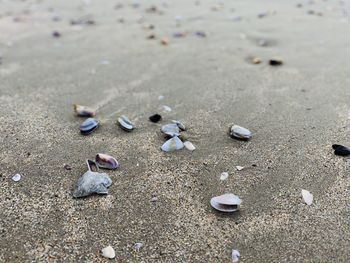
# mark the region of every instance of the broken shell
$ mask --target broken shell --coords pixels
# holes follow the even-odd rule
[[[231,258],[232,262],[232,263],[236,263],[239,262],[240,258],[240,252],[237,250],[232,250]]]
[[[334,150],[334,154],[337,155],[342,156],[346,156],[350,155],[350,149],[348,147],[340,145],[334,144],[333,143],[332,147]]]
[[[279,66],[283,64],[283,63],[282,59],[277,58],[273,58],[269,60],[269,64],[272,66]]]
[[[186,148],[187,149],[191,151],[194,151],[196,149],[194,145],[189,141],[185,141],[184,144],[184,145]]]
[[[111,259],[115,258],[116,254],[115,256],[115,250],[110,246],[108,246],[106,247],[101,250],[102,254],[103,257]]]
[[[86,135],[90,134],[91,133],[97,128],[99,124],[97,120],[93,118],[87,118],[80,126],[80,128],[81,134]]]
[[[115,158],[106,154],[98,153],[95,159],[98,167],[100,168],[113,170],[118,168],[119,166],[119,164]]]
[[[92,160],[86,160],[86,163],[89,171],[96,172],[100,171],[99,170],[99,167],[98,167],[96,162]]]
[[[222,172],[220,176],[220,180],[223,181],[227,179],[229,175],[228,172]]]
[[[82,175],[79,179],[73,192],[73,197],[77,198],[81,197],[85,197],[94,194],[108,194],[108,189],[107,189],[112,183],[112,181],[109,176],[105,173],[101,173],[89,171],[88,171]]]
[[[120,126],[123,130],[128,131],[128,132],[133,130],[135,127],[134,125],[126,116],[122,115],[122,116],[118,118],[118,122]]]
[[[172,120],[172,122],[176,124],[182,131],[185,131],[186,129],[185,125],[179,121],[175,120]]]
[[[231,128],[230,132],[230,136],[235,138],[237,139],[244,140],[248,140],[252,137],[252,133],[247,129],[237,125],[233,125]]]
[[[222,212],[234,212],[240,209],[239,208],[239,207],[242,201],[239,197],[233,194],[224,194],[224,195],[213,197],[210,201],[211,206],[215,209]]]
[[[302,189],[301,193],[302,195],[303,200],[306,204],[310,206],[312,204],[313,200],[313,196],[309,191]]]
[[[76,104],[73,104],[74,110],[77,116],[84,117],[93,117],[95,115],[95,111],[92,109],[88,107]]]
[[[236,166],[236,169],[239,171],[243,170],[245,168],[242,166]]]
[[[12,178],[13,181],[16,182],[20,181],[21,179],[21,175],[19,174],[15,174]]]
[[[176,136],[166,141],[161,147],[161,149],[165,152],[171,152],[182,149],[184,146],[183,142]]]
[[[161,115],[157,114],[155,114],[149,117],[149,119],[150,121],[155,123],[159,122],[162,118]]]
[[[171,137],[178,136],[180,135],[180,131],[178,125],[174,123],[172,124],[168,124],[161,127],[161,132]]]

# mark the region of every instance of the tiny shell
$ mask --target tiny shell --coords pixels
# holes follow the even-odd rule
[[[114,170],[118,168],[119,167],[119,163],[118,162],[115,158],[111,156],[106,154],[98,153],[95,159],[98,167],[100,168]]]
[[[85,197],[96,193],[97,194],[108,194],[108,189],[107,189],[112,183],[112,181],[108,175],[104,173],[92,172],[93,171],[88,171],[82,175],[79,179],[73,192],[73,197],[77,198],[81,197]]]
[[[224,194],[224,195],[213,197],[210,201],[211,206],[215,209],[222,212],[234,212],[240,209],[239,208],[239,207],[242,201],[239,197],[233,194]]]
[[[237,125],[233,125],[230,130],[230,136],[237,139],[244,140],[248,140],[252,137],[252,133],[247,129],[243,127]]]
[[[178,136],[180,135],[180,131],[178,125],[174,123],[170,124],[168,124],[161,127],[161,132],[171,137]]]
[[[232,259],[232,263],[236,263],[239,262],[240,258],[240,252],[237,250],[232,250],[231,259]]]
[[[77,116],[84,117],[93,117],[95,115],[95,111],[93,109],[86,106],[79,105],[77,104],[73,104],[74,110]]]
[[[80,126],[80,128],[81,134],[86,135],[90,134],[91,133],[97,128],[99,124],[97,120],[93,118],[87,118]]]
[[[222,172],[220,176],[220,180],[223,181],[227,179],[229,175],[228,172]]]
[[[185,141],[184,144],[184,145],[186,148],[187,149],[191,151],[194,151],[196,149],[194,145],[189,141]]]
[[[108,246],[106,247],[101,250],[102,254],[103,257],[111,259],[115,258],[115,250],[112,248],[114,247]]]
[[[92,160],[87,159],[86,162],[87,166],[89,171],[96,172],[100,171],[99,170],[99,167],[98,167],[96,162]]]
[[[163,37],[161,40],[161,44],[164,45],[168,45],[169,43],[170,42],[168,37]]]
[[[139,252],[142,247],[143,247],[143,243],[139,242],[137,243],[135,243],[134,247],[137,252]]]
[[[12,178],[13,181],[16,182],[20,181],[21,179],[21,175],[19,174],[15,174]]]
[[[172,120],[172,122],[176,124],[182,131],[186,131],[186,128],[184,124],[179,121],[175,120]]]
[[[313,196],[309,191],[302,189],[301,193],[302,195],[303,200],[306,204],[310,206],[312,204],[313,200]]]
[[[165,152],[171,152],[182,149],[184,146],[183,142],[176,136],[166,141],[161,147],[161,149]]]
[[[245,168],[242,166],[236,166],[236,169],[239,171],[243,170]]]
[[[171,112],[172,110],[169,106],[163,105],[162,107],[164,112]]]
[[[122,115],[122,116],[118,118],[118,122],[121,128],[126,131],[130,132],[131,131],[136,127],[134,125],[126,116]]]

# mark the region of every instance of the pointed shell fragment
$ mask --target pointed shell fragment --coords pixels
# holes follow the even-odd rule
[[[168,124],[161,127],[161,132],[171,137],[178,136],[180,136],[180,131],[178,125],[174,123],[170,124]]]
[[[194,145],[189,141],[185,141],[184,144],[184,145],[186,148],[187,149],[191,151],[194,151],[196,149]]]
[[[176,136],[166,141],[161,147],[161,149],[165,152],[171,152],[182,149],[184,146],[183,142]]]
[[[106,247],[101,250],[102,254],[103,257],[111,259],[115,258],[116,254],[115,256],[115,251],[112,246],[108,246]]]
[[[244,140],[248,140],[252,137],[252,133],[247,129],[238,125],[233,125],[230,130],[230,136],[237,139]]]
[[[73,192],[73,197],[77,198],[81,197],[85,197],[94,194],[108,194],[108,189],[107,189],[112,183],[112,181],[109,176],[105,173],[101,173],[89,171],[88,171],[82,175],[79,179]]]
[[[96,112],[91,108],[86,106],[75,104],[73,104],[74,110],[77,116],[84,117],[92,117],[94,116]]]
[[[306,204],[310,206],[312,204],[313,200],[313,196],[309,191],[302,189],[301,193],[302,195],[303,200]]]
[[[88,118],[79,126],[81,134],[86,135],[90,134],[91,133],[97,128],[99,124],[97,120],[93,118]]]
[[[239,197],[233,194],[224,194],[224,195],[213,197],[210,201],[211,206],[215,209],[222,212],[234,212],[240,209],[239,208],[239,207],[242,201]]]
[[[114,170],[118,168],[119,167],[119,163],[118,162],[115,158],[111,156],[106,154],[98,153],[95,159],[98,167],[104,169]]]
[[[118,118],[118,122],[120,127],[124,130],[129,132],[133,130],[135,127],[134,125],[126,116],[122,115],[122,116]]]

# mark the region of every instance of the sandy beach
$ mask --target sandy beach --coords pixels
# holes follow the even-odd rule
[[[189,262],[232,263],[231,253],[234,248],[240,252],[240,262],[350,262],[350,190],[349,159],[333,155],[332,144],[350,145],[350,80],[349,76],[350,46],[350,1],[299,1],[257,0],[217,1],[202,0],[146,1],[109,0],[73,1],[64,0],[20,1],[0,1],[0,262]],[[72,191],[79,177],[87,171],[85,159],[94,159],[97,153],[107,153],[116,158],[120,165],[119,169],[106,172],[112,180],[108,195],[95,195],[85,198],[73,198]],[[170,153],[162,152],[160,148],[165,141],[159,129],[172,120],[180,120],[188,129],[182,133],[197,147],[193,152],[185,149]],[[100,127],[88,136],[80,135],[79,126],[85,119],[74,115],[73,103],[96,107]],[[226,214],[215,211],[209,204],[211,197],[232,192],[243,200],[239,212]],[[237,124],[252,130],[253,136],[248,142],[231,139],[227,132],[232,124]],[[131,132],[125,132],[117,126],[116,121],[120,115],[127,115],[137,127]],[[109,245],[115,249],[115,259],[108,260],[101,255],[101,249]],[[313,203],[308,207],[301,198],[301,189],[306,189],[313,194]],[[269,66],[269,60],[276,57],[283,59],[283,66]],[[159,123],[151,123],[148,118],[157,112],[163,117]],[[70,23],[86,15],[94,23]],[[253,56],[262,59],[260,64],[251,63]],[[222,172],[230,174],[226,180],[219,180]],[[21,180],[15,183],[11,178],[21,173]],[[170,41],[166,46],[160,42],[165,36]],[[135,249],[135,243],[142,243],[141,249]],[[184,33],[183,37],[176,37],[173,33]],[[239,172],[235,166],[245,167]]]

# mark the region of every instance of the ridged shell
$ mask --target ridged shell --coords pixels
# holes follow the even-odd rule
[[[161,149],[165,152],[171,152],[182,149],[184,146],[183,142],[176,136],[166,141],[161,147]]]
[[[215,209],[222,212],[234,212],[240,209],[239,208],[239,207],[242,201],[239,197],[233,194],[224,194],[224,195],[213,197],[210,201],[211,206]]]
[[[77,116],[84,117],[93,117],[95,114],[95,110],[93,110],[93,109],[86,106],[79,105],[77,104],[73,104],[74,110]]]
[[[168,124],[161,127],[161,132],[171,137],[178,136],[180,136],[180,130],[177,124],[173,123],[172,124]]]
[[[100,168],[112,170],[117,169],[119,166],[119,164],[115,158],[109,155],[100,153],[98,154],[97,154],[95,159],[98,167]]]
[[[135,127],[134,125],[126,116],[122,115],[122,116],[118,118],[118,122],[120,126],[123,130],[128,131],[128,132],[133,130]]]
[[[237,125],[233,125],[230,130],[230,136],[235,138],[237,139],[244,140],[248,140],[252,137],[252,133],[247,129],[243,127]]]
[[[84,197],[94,194],[108,194],[108,189],[107,189],[112,183],[112,181],[108,175],[104,173],[100,173],[89,171],[88,171],[82,175],[79,179],[73,192],[73,195],[75,198]]]
[[[87,118],[80,126],[80,128],[81,134],[86,135],[90,134],[91,133],[97,128],[99,124],[97,120],[93,118]]]

